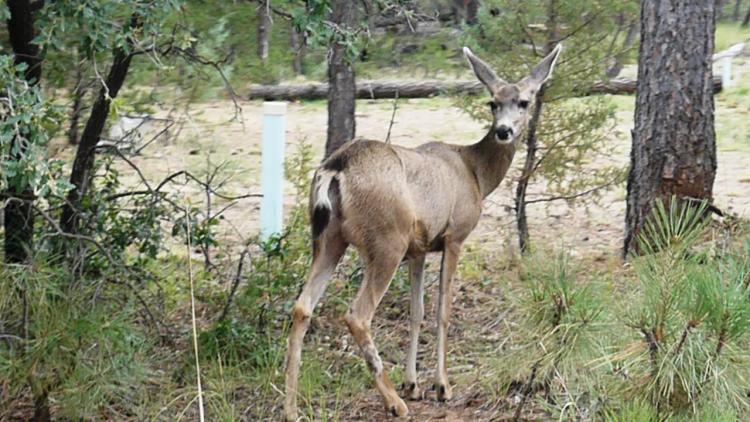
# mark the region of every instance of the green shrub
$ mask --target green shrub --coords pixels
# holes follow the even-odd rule
[[[538,392],[543,392],[547,400],[538,403],[554,414],[559,413],[561,418],[568,417],[575,418],[582,414],[595,412],[599,405],[597,393],[601,380],[588,364],[599,356],[606,343],[612,323],[612,316],[604,311],[610,310],[607,279],[596,276],[592,279],[583,276],[581,269],[571,264],[570,258],[563,252],[550,259],[550,254],[538,253],[527,258],[522,262],[521,282],[514,301],[518,308],[514,311],[520,321],[514,344],[507,353],[501,353],[496,366],[498,371],[497,379],[505,381],[499,387],[509,393],[520,396],[521,402],[514,407],[520,416],[527,400]]]
[[[235,312],[227,319],[220,321],[209,330],[201,334],[201,346],[212,356],[220,355],[232,362],[241,362],[255,368],[267,366],[283,351],[288,312],[305,279],[311,259],[310,237],[308,231],[308,197],[312,167],[312,146],[305,142],[301,142],[296,153],[286,163],[285,177],[294,187],[297,197],[296,204],[287,217],[283,233],[275,235],[264,241],[254,240],[254,254],[244,280],[244,289],[239,292],[235,304]]]
[[[712,242],[702,242],[708,229],[705,206],[697,206],[671,198],[668,206],[659,201],[639,239],[640,249],[651,253],[634,259],[639,299],[631,304],[626,322],[640,337],[640,343],[624,354],[623,368],[631,377],[626,389],[628,395],[639,397],[652,405],[660,415],[696,415],[710,404],[720,411],[746,412],[748,408],[747,383],[750,376],[750,356],[746,353],[750,331],[750,304],[748,286],[750,270],[750,256],[747,245],[737,250],[727,250],[717,254],[711,254]]]
[[[0,297],[1,332],[18,333],[0,340],[0,377],[7,389],[2,399],[8,401],[0,407],[9,409],[32,390],[35,396],[48,395],[55,404],[55,417],[72,420],[83,419],[96,419],[110,409],[117,409],[124,414],[129,414],[131,408],[147,399],[144,382],[149,376],[148,361],[150,342],[138,323],[138,306],[123,290],[105,282],[76,283],[64,272],[38,264],[27,268],[6,268],[1,270]]]

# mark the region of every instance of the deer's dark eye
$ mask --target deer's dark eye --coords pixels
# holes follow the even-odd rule
[[[494,101],[491,101],[487,103],[490,107],[492,111],[493,111],[497,110],[498,106]]]
[[[519,101],[518,106],[523,109],[527,109],[529,105],[529,101],[524,100],[520,100],[522,101]]]

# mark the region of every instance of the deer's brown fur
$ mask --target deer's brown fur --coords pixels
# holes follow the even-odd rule
[[[374,376],[376,386],[382,395],[388,411],[397,416],[407,415],[408,409],[389,380],[372,338],[370,327],[376,309],[402,260],[409,259],[412,287],[411,310],[411,338],[405,374],[404,393],[407,398],[418,399],[422,396],[417,384],[416,363],[419,330],[423,314],[423,288],[422,277],[425,255],[429,252],[443,252],[438,299],[438,366],[435,384],[439,400],[448,400],[453,396],[447,375],[447,333],[451,304],[451,282],[462,244],[479,220],[483,199],[498,186],[510,167],[516,147],[514,140],[526,125],[529,102],[550,74],[560,51],[558,47],[534,69],[529,77],[516,84],[506,84],[483,62],[465,48],[465,53],[477,77],[486,85],[492,96],[493,125],[483,139],[472,145],[464,146],[433,142],[411,149],[374,141],[358,140],[348,143],[328,158],[316,172],[310,200],[313,235],[313,262],[308,280],[292,312],[293,322],[287,351],[285,416],[289,421],[297,418],[296,393],[302,342],[313,312],[337,263],[349,245],[356,247],[364,263],[364,281],[344,319]]]

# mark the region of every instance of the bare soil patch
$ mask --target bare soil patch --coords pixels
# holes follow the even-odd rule
[[[459,278],[455,284],[454,314],[450,334],[450,365],[455,398],[447,403],[438,403],[429,390],[424,401],[408,403],[411,413],[407,421],[446,421],[511,420],[514,404],[512,395],[490,393],[482,380],[492,376],[482,364],[481,357],[504,352],[505,340],[513,336],[513,325],[506,322],[512,306],[505,298],[505,286],[496,282],[488,285]],[[235,110],[230,100],[191,105],[188,122],[171,141],[157,141],[132,158],[153,185],[175,171],[186,169],[199,175],[209,166],[225,162],[228,181],[223,191],[230,195],[260,192],[262,104],[258,102],[241,102],[243,121],[229,121]],[[625,203],[625,186],[618,186],[605,194],[601,203],[570,206],[564,202],[529,206],[531,241],[543,251],[564,248],[572,255],[606,266],[618,266],[624,221]],[[450,99],[401,100],[390,139],[395,145],[413,146],[432,140],[468,145],[484,136],[484,127],[451,104]],[[515,259],[517,243],[513,210],[513,184],[523,157],[520,151],[508,180],[487,199],[479,225],[466,245],[482,252],[480,271],[496,271],[497,263]],[[374,322],[375,337],[388,370],[403,365],[408,342],[408,297],[404,290],[392,287],[381,306]],[[720,138],[715,196],[717,207],[747,217],[750,210],[750,184],[747,177],[750,166],[750,148],[723,150]],[[326,109],[323,102],[290,104],[287,119],[286,156],[292,155],[301,140],[311,143],[318,157],[322,156],[325,141]],[[421,388],[429,389],[435,369],[434,322],[438,256],[428,260],[426,315],[423,325],[419,367]],[[222,240],[238,247],[244,240],[257,234],[260,201],[257,197],[240,201],[226,212],[221,225]],[[328,360],[357,356],[351,341],[342,347],[346,333],[344,325],[329,308],[321,311],[313,324],[319,327],[311,333],[315,347],[325,346]],[[385,140],[392,111],[390,101],[360,101],[357,114],[357,134],[365,138]],[[340,419],[355,421],[390,420],[375,389],[367,388],[351,396],[341,408]],[[611,160],[625,167],[628,163],[633,111],[625,110],[618,113],[619,122],[611,137],[611,156],[591,158],[591,166],[597,165],[597,160]],[[203,201],[198,187],[177,187],[193,202]],[[135,186],[140,182],[134,171],[123,164],[120,169],[127,183]],[[513,283],[517,274],[513,271],[490,274],[494,278]],[[545,193],[545,185],[536,181],[531,186],[530,197]],[[285,197],[287,210],[295,204],[294,192],[288,187]],[[280,397],[269,409],[269,418],[279,414]],[[72,152],[68,147],[57,152],[68,159]],[[544,419],[544,415],[525,414],[529,419]],[[305,350],[309,353],[313,344],[306,342]]]
[[[209,166],[227,162],[225,191],[235,195],[260,192],[262,106],[261,102],[241,102],[242,121],[229,121],[234,114],[234,106],[229,100],[190,105],[189,120],[170,142],[155,142],[132,159],[153,183],[178,170],[187,169],[199,175]],[[530,205],[528,209],[532,243],[544,248],[566,247],[575,255],[609,256],[617,253],[621,243],[624,224],[625,198],[624,186],[618,186],[606,194],[601,204],[581,204],[571,207],[563,201]],[[485,127],[451,104],[450,99],[440,98],[423,100],[401,100],[391,135],[391,143],[412,147],[432,140],[466,145],[483,138]],[[516,244],[513,211],[513,189],[523,158],[519,151],[508,178],[485,202],[485,207],[478,227],[469,240],[513,253]],[[715,190],[715,202],[721,210],[746,216],[750,208],[750,185],[746,176],[750,165],[750,148],[722,151],[722,143],[737,141],[718,139],[718,169]],[[293,154],[301,140],[311,143],[318,157],[322,156],[326,134],[326,108],[323,102],[291,103],[288,109],[286,151],[287,157]],[[385,140],[392,111],[391,101],[359,101],[357,111],[357,134],[362,138]],[[257,233],[260,199],[250,198],[241,201],[225,214],[224,235],[239,241]],[[625,167],[629,159],[629,134],[632,127],[632,111],[625,110],[618,113],[618,124],[611,137],[612,151],[609,157],[592,157],[590,165],[595,166],[598,160],[612,161]],[[545,185],[535,180],[530,187],[529,198],[545,193]],[[137,184],[138,180],[132,169],[122,166],[122,171],[129,183]],[[288,210],[294,203],[294,192],[287,188],[285,204]],[[197,201],[199,192],[194,188],[186,193]],[[63,148],[58,154],[68,157],[72,150]]]

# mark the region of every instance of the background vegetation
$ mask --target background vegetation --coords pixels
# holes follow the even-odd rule
[[[33,190],[34,249],[25,265],[5,264],[0,273],[0,419],[30,418],[46,407],[55,419],[197,419],[197,387],[190,302],[195,299],[197,345],[206,414],[209,420],[265,420],[279,417],[288,313],[311,262],[306,210],[310,175],[323,149],[321,138],[299,143],[287,161],[286,176],[293,199],[283,233],[263,242],[251,233],[234,233],[225,215],[254,194],[256,187],[237,186],[237,175],[248,170],[193,132],[190,108],[219,101],[239,104],[212,129],[243,118],[241,97],[249,84],[325,79],[327,47],[322,40],[308,42],[300,69],[294,69],[293,57],[302,53],[289,44],[294,28],[318,29],[294,1],[271,2],[284,14],[273,13],[268,58],[256,57],[258,2],[188,1],[65,2],[36,11],[37,43],[42,49],[43,78],[39,86],[23,78],[25,67],[14,65],[6,26],[0,26],[0,87],[2,91],[0,186],[7,204],[13,191]],[[698,217],[702,210],[663,205],[640,241],[651,254],[631,258],[624,267],[619,259],[576,255],[543,236],[527,254],[499,253],[497,244],[471,243],[461,261],[450,367],[458,397],[444,406],[428,400],[413,407],[414,415],[490,420],[505,418],[607,420],[743,420],[749,418],[750,227],[745,219],[730,215],[710,223]],[[540,184],[543,194],[530,200],[557,197],[585,207],[593,197],[574,195],[593,189],[605,201],[622,194],[622,163],[615,160],[618,122],[633,117],[631,96],[573,98],[576,87],[605,77],[614,60],[622,60],[627,76],[637,48],[624,42],[626,27],[638,14],[633,2],[560,2],[556,18],[569,34],[559,76],[546,94],[538,128],[539,154],[531,158],[532,174],[516,169],[509,185],[524,179]],[[469,78],[459,47],[468,43],[514,81],[535,57],[520,45],[531,38],[543,49],[549,33],[523,34],[516,18],[542,24],[550,19],[549,3],[497,1],[482,2],[477,25],[440,19],[451,11],[453,2],[398,2],[383,15],[403,20],[414,3],[421,12],[411,17],[426,33],[410,31],[408,23],[382,29],[371,20],[368,33],[351,41],[358,78]],[[383,415],[367,370],[339,319],[362,281],[361,265],[352,252],[338,269],[307,335],[300,382],[301,411],[307,420],[348,420]],[[191,155],[179,170],[162,176],[166,156],[149,168],[139,165],[139,151],[158,148],[149,135],[137,141],[110,139],[105,129],[91,167],[91,182],[79,206],[81,225],[73,234],[62,229],[59,215],[73,186],[69,177],[76,148],[117,50],[136,52],[121,95],[107,95],[107,130],[125,117],[159,113],[152,134],[164,130],[170,142],[184,143]],[[395,382],[400,382],[407,335],[408,276],[401,268],[375,319],[381,352]],[[734,87],[717,96],[717,135],[720,151],[748,152],[749,72],[743,71]],[[716,51],[750,38],[750,31],[734,21],[728,1],[716,35]],[[428,99],[409,107],[460,107],[482,122],[485,105],[471,98]],[[426,377],[434,366],[434,329],[425,329],[419,376]],[[428,281],[427,315],[432,315],[434,283]],[[587,12],[594,17],[579,31],[572,25]],[[29,147],[15,160],[13,146],[20,139]],[[491,221],[482,221],[496,233],[516,235]],[[148,17],[138,27],[127,26],[133,15]],[[256,219],[257,209],[247,206],[245,219]],[[3,22],[10,16],[5,3],[0,9]],[[319,113],[322,103],[312,101],[309,108]],[[592,166],[593,156],[605,164]]]

